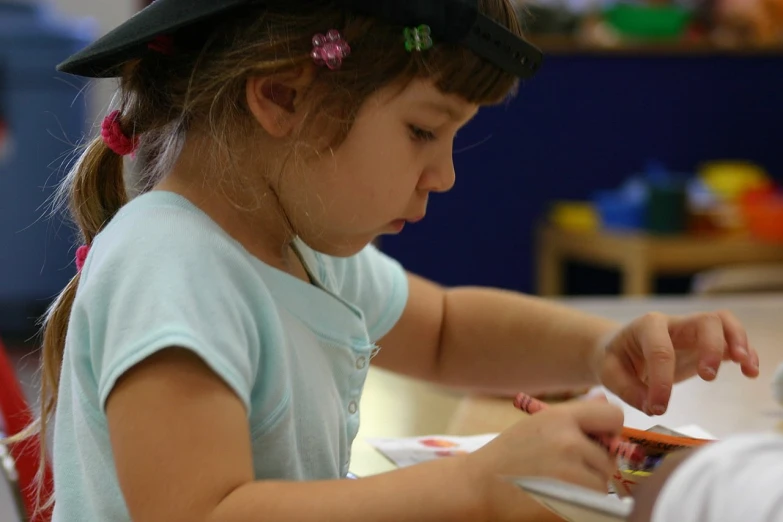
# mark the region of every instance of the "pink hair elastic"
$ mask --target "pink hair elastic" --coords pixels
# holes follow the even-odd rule
[[[86,245],[82,245],[77,249],[75,259],[77,271],[80,273],[84,265],[87,257],[89,253],[90,247]]]
[[[342,65],[343,59],[350,55],[351,49],[348,43],[342,37],[339,31],[333,29],[328,31],[326,35],[320,34],[316,34],[312,39],[313,47],[311,56],[316,64],[320,66],[324,65],[333,70],[339,69]]]
[[[101,131],[101,135],[104,142],[112,151],[121,156],[131,155],[135,152],[138,145],[138,141],[137,137],[130,138],[123,132],[120,122],[120,111],[116,110],[106,116],[103,121]]]

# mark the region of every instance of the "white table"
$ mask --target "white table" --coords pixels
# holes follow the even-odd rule
[[[745,325],[752,345],[760,353],[761,373],[757,380],[744,378],[737,366],[729,364],[721,370],[716,381],[709,383],[694,379],[675,386],[668,411],[663,417],[653,418],[626,406],[626,425],[643,429],[658,423],[673,427],[691,424],[697,424],[718,437],[746,431],[777,429],[783,420],[783,408],[776,404],[771,391],[771,379],[778,365],[783,364],[783,295],[762,295],[703,298],[688,297],[654,298],[581,298],[563,300],[576,308],[625,322],[652,310],[673,315],[720,309],[730,309]],[[353,448],[353,471],[361,476],[391,470],[392,466],[363,440],[368,437],[391,437],[446,433],[463,435],[498,432],[520,419],[522,415],[512,407],[508,399],[464,396],[375,369],[371,369],[362,406],[362,427]]]

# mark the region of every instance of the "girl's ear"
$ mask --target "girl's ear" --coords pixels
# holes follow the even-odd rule
[[[288,136],[301,121],[305,112],[302,107],[303,97],[302,93],[313,83],[315,71],[314,67],[301,67],[292,71],[266,76],[255,76],[248,79],[246,85],[246,101],[252,115],[270,136],[281,138]]]

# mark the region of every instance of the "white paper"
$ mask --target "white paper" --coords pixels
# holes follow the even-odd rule
[[[376,438],[368,439],[368,443],[398,467],[404,467],[441,458],[472,452],[480,448],[496,437],[498,434],[487,434],[483,435],[465,437],[442,435],[431,435],[418,437],[400,438]]]
[[[419,437],[397,438],[374,438],[368,439],[368,443],[398,467],[404,467],[445,457],[472,452],[480,448],[495,438],[498,434],[486,434],[475,436],[428,435]],[[697,425],[689,425],[670,430],[685,436],[708,439],[714,439],[715,437]]]
[[[543,505],[569,522],[620,522],[626,520],[633,508],[633,500],[629,498],[621,499],[613,495],[605,495],[591,490],[554,479],[539,477],[520,477],[511,480],[519,487]]]

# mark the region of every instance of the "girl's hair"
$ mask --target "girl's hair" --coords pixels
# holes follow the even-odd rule
[[[151,53],[124,65],[116,100],[125,134],[138,137],[140,171],[126,173],[123,158],[111,151],[99,137],[89,143],[59,189],[59,202],[68,201],[71,214],[80,231],[81,238],[87,246],[132,196],[149,190],[174,165],[189,131],[197,131],[209,139],[208,156],[224,169],[232,163],[232,141],[255,131],[245,103],[245,81],[252,76],[286,72],[311,62],[312,36],[337,28],[353,49],[338,71],[320,68],[306,95],[319,110],[305,118],[302,128],[316,130],[322,140],[326,130],[328,146],[338,146],[347,134],[363,102],[376,91],[391,84],[404,86],[416,79],[431,79],[443,93],[457,95],[479,106],[500,103],[514,91],[518,80],[458,45],[437,44],[427,52],[405,52],[401,28],[375,19],[349,15],[324,0],[299,1],[269,0],[250,14],[246,9],[173,34],[173,53]],[[18,438],[41,435],[41,470],[45,465],[47,425],[55,411],[69,317],[80,278],[78,273],[53,303],[43,321],[43,353],[39,420]],[[521,25],[511,0],[479,0],[481,12],[522,37]],[[313,133],[301,132],[300,141]]]

